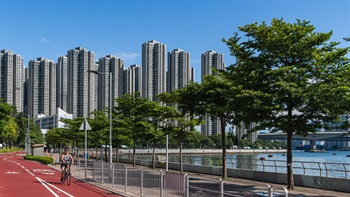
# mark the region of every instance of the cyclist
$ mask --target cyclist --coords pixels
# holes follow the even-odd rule
[[[66,169],[70,170],[71,163],[72,164],[74,163],[74,159],[73,158],[68,152],[69,149],[67,148],[65,148],[65,151],[61,158],[62,159],[61,168],[61,181],[63,181],[64,172],[64,168],[68,168]]]

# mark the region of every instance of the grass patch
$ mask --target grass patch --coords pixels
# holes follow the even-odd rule
[[[35,156],[27,155],[23,157],[25,158],[23,159],[30,160],[38,161],[45,164],[51,164],[53,163],[53,159],[52,157],[42,156]]]
[[[22,151],[24,149],[18,148],[14,148],[10,149],[0,149],[0,153],[9,153],[18,151]]]

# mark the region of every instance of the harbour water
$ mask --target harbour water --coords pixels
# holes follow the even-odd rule
[[[293,168],[295,174],[301,174],[315,176],[335,177],[342,178],[350,178],[350,172],[348,176],[346,171],[350,171],[350,158],[346,155],[350,155],[350,151],[337,151],[315,152],[306,152],[298,150],[293,150]],[[253,170],[259,171],[276,172],[286,173],[286,159],[287,157],[285,153],[260,153],[258,154],[228,154],[226,162],[227,164],[227,168],[235,168]],[[200,155],[184,155],[184,163],[196,165],[213,166],[221,167],[221,155],[217,154],[216,155],[204,154]],[[178,161],[178,155],[170,159],[174,162]]]

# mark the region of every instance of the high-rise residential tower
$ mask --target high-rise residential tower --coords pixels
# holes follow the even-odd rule
[[[139,65],[135,64],[124,70],[124,93],[130,93],[139,92],[141,96],[142,94],[142,73],[141,68]]]
[[[58,56],[58,61],[56,65],[56,75],[57,73],[56,84],[57,89],[56,92],[56,106],[60,108],[65,111],[67,111],[67,95],[68,91],[67,86],[67,82],[68,76],[67,78],[68,71],[67,73],[68,69],[67,56],[60,56],[59,58]]]
[[[120,98],[123,94],[123,77],[124,65],[123,60],[116,57],[112,55],[108,55],[99,59],[98,74],[98,105],[97,110],[101,111],[106,109],[104,108],[109,107],[110,99],[110,85],[112,86],[112,104],[114,107],[115,103],[115,98]],[[112,76],[112,84],[110,84],[110,80],[109,77]]]
[[[190,78],[190,82],[194,82],[195,80],[195,68],[193,67],[191,67],[191,73]]]
[[[86,50],[87,49],[79,47],[72,49],[67,52],[67,113],[73,114],[73,117],[90,117],[91,113],[95,108],[94,104],[95,104],[94,100],[95,96],[94,90],[95,81],[95,75],[87,70],[96,70],[95,66],[94,57],[94,52]]]
[[[142,48],[142,92],[141,96],[147,98],[151,100],[155,100],[155,96],[166,91],[166,45],[154,40],[153,40],[143,43]]]
[[[218,70],[222,70],[225,69],[224,56],[223,54],[210,50],[202,54],[201,59],[201,73],[202,81],[204,77],[208,75],[212,75],[213,73],[212,69],[214,68]],[[216,117],[213,121],[213,119],[207,115],[204,118],[206,123],[201,126],[201,131],[203,135],[207,135],[208,136],[212,135],[219,134],[221,133],[221,129],[220,122]]]
[[[54,61],[43,58],[37,58],[37,60],[33,60],[29,61],[29,85],[28,83],[29,91],[29,98],[28,96],[29,103],[28,108],[29,106],[29,111],[30,117],[36,117],[40,114],[43,114],[47,116],[54,115],[56,114],[56,65]]]
[[[167,92],[171,92],[175,91],[175,90],[186,86],[191,80],[190,56],[190,55],[191,54],[180,49],[174,49],[174,50],[168,53],[168,69],[167,88]]]
[[[23,59],[20,55],[12,53],[14,52],[6,49],[0,51],[0,97],[6,102],[10,104],[15,106],[18,112],[23,112],[23,106],[24,100],[23,102],[24,80],[24,70]]]

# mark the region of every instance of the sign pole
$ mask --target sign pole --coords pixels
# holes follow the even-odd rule
[[[85,134],[85,149],[84,153],[85,163],[85,178],[86,180],[87,162],[88,157],[87,140],[87,130],[91,130],[91,128],[87,120],[85,118],[79,130],[84,130]]]
[[[85,161],[85,180],[87,176],[87,153],[88,155],[87,150],[87,134],[86,123],[86,119],[84,119],[83,125],[84,123],[85,138],[85,155],[84,153]]]

